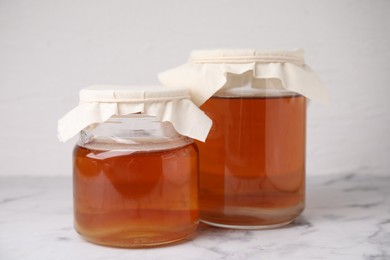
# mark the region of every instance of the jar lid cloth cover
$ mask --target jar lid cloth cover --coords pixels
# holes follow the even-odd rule
[[[199,106],[220,90],[228,85],[229,74],[239,75],[252,71],[251,79],[261,79],[267,84],[254,84],[248,83],[251,88],[267,88],[268,91],[271,88],[293,92],[300,94],[312,100],[327,104],[329,99],[329,92],[309,66],[305,64],[303,50],[299,49],[291,51],[268,51],[249,49],[239,49],[235,50],[227,49],[219,49],[215,50],[201,50],[191,52],[190,58],[188,62],[178,67],[166,71],[159,74],[159,80],[164,86],[173,87],[181,86],[189,89],[193,102]]]
[[[64,142],[76,135],[85,128],[95,123],[100,123],[104,122],[114,115],[118,116],[139,113],[154,116],[161,121],[169,121],[180,134],[202,141],[205,140],[211,127],[212,122],[191,100],[187,90],[182,88],[164,88],[160,86],[134,86],[112,85],[94,85],[80,90],[80,104],[68,113],[58,121],[58,136],[59,140]]]

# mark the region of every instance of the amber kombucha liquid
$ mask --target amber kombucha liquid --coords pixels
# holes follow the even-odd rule
[[[97,150],[79,146],[74,147],[74,209],[76,230],[89,241],[100,244],[119,247],[138,247],[155,246],[180,240],[193,233],[197,226],[199,217],[198,208],[198,162],[197,149],[194,142],[181,147],[167,150],[138,152],[124,151]]]
[[[256,228],[281,226],[290,222],[300,214],[304,207],[305,173],[305,143],[306,99],[301,96],[287,96],[289,97],[228,98],[214,97],[210,99],[201,107],[213,120],[213,127],[205,143],[198,142],[200,157],[200,197],[201,221],[221,227]]]

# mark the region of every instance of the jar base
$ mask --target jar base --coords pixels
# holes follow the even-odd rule
[[[115,238],[111,237],[89,237],[79,233],[83,239],[91,243],[103,246],[119,248],[135,248],[133,249],[142,248],[158,247],[162,246],[176,244],[183,242],[187,240],[191,240],[194,236],[196,228],[188,232],[179,234],[171,234],[158,237],[154,237],[155,234],[146,233],[142,234],[135,235],[130,233],[126,236],[119,236]]]
[[[285,226],[289,224],[295,220],[295,218],[286,222],[276,224],[266,225],[247,226],[245,225],[232,225],[216,223],[211,222],[207,221],[201,220],[202,223],[212,226],[220,228],[234,229],[247,230],[260,230],[277,228]]]
[[[289,224],[295,220],[302,212],[304,208],[304,201],[296,205],[286,208],[273,209],[245,207],[227,207],[223,209],[208,211],[201,211],[201,222],[212,226],[224,228],[237,229],[268,229],[281,227]]]

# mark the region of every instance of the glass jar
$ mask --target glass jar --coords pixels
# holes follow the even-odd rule
[[[187,90],[169,90],[159,87],[153,89],[119,86],[94,86],[80,91],[80,105],[72,110],[59,121],[59,139],[66,141],[77,131],[81,130],[79,139],[73,153],[74,215],[75,230],[87,240],[101,245],[134,248],[157,246],[175,242],[190,237],[196,229],[199,221],[198,190],[198,149],[192,137],[205,139],[212,122],[189,100]],[[206,123],[195,125],[192,121]]]
[[[266,91],[262,90],[258,91],[254,87],[250,92],[239,89],[235,92],[222,88],[200,107],[213,121],[213,126],[205,143],[197,143],[200,151],[200,187],[199,194],[202,222],[216,226],[235,228],[257,228],[282,226],[289,223],[297,217],[304,209],[305,187],[305,137],[306,115],[306,98],[299,94],[282,90]],[[262,84],[261,80],[253,79],[251,85]],[[239,76],[251,79],[250,74]]]
[[[141,247],[154,246],[173,242],[184,239],[194,232],[198,224],[199,215],[198,210],[198,154],[196,146],[192,139],[179,135],[169,122],[160,122],[151,117],[143,115],[134,115],[126,117],[113,117],[89,130],[88,128],[81,132],[80,139],[74,150],[73,156],[74,168],[74,206],[75,228],[85,239],[98,244],[121,247]]]
[[[166,86],[183,86],[190,90],[193,100],[213,120],[213,125],[205,143],[198,142],[200,161],[199,197],[202,222],[219,227],[247,229],[257,229],[279,227],[291,222],[304,210],[305,194],[305,160],[306,106],[306,98],[327,102],[327,91],[310,68],[304,63],[302,51],[212,50],[192,52],[188,63],[160,74],[160,81]]]

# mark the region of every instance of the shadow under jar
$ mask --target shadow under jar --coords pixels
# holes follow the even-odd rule
[[[171,123],[157,121],[152,117],[140,114],[134,114],[127,116],[115,116],[104,122],[83,130],[73,153],[74,171],[74,206],[75,228],[86,240],[99,244],[118,247],[145,247],[156,246],[181,240],[191,235],[197,227],[199,218],[198,207],[198,153],[196,145],[191,138],[182,136],[176,132]]]
[[[265,85],[264,80],[252,78],[250,72],[242,75],[228,75],[228,85],[215,94],[200,107],[213,121],[213,126],[205,143],[197,142],[200,154],[200,195],[201,221],[218,227],[253,229],[279,227],[287,224],[294,220],[304,209],[305,191],[305,156],[306,98],[296,93],[284,90],[272,89],[250,88],[240,87],[234,92],[234,83],[239,86],[252,85]]]

